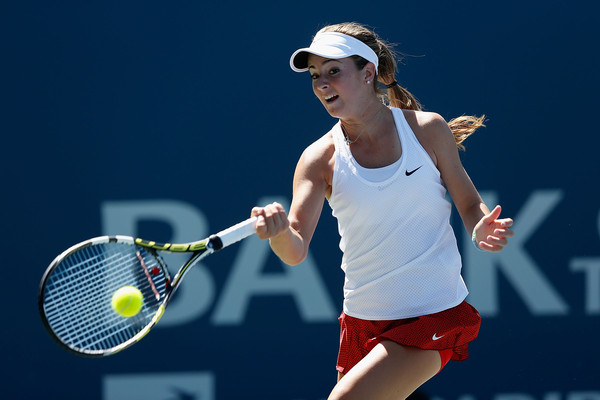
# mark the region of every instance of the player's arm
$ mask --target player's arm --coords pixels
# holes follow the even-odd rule
[[[500,251],[507,243],[507,238],[512,237],[514,233],[509,228],[513,222],[510,218],[500,219],[501,207],[497,206],[490,212],[461,163],[454,137],[446,122],[440,115],[433,113],[421,113],[420,118],[420,134],[419,138],[434,160],[451,197],[469,235],[475,231],[477,241],[480,248],[489,251]]]
[[[252,210],[252,215],[258,216],[257,227],[257,233],[261,239],[269,239],[272,250],[278,255],[282,261],[290,265],[297,265],[304,260],[308,252],[309,245],[315,231],[329,187],[328,179],[333,151],[333,147],[326,138],[322,138],[307,148],[300,158],[295,171],[293,185],[293,197],[288,218],[281,204],[274,203],[263,207],[257,207]]]

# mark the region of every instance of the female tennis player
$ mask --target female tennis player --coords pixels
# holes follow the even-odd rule
[[[465,301],[468,292],[461,276],[461,260],[450,221],[451,204],[444,196],[448,191],[474,244],[483,251],[499,252],[513,235],[511,218],[500,218],[501,208],[488,209],[462,166],[458,153],[462,141],[483,124],[483,118],[463,117],[447,122],[438,114],[423,111],[414,96],[395,81],[396,60],[390,48],[373,32],[355,22],[324,27],[315,36],[310,47],[297,50],[289,60],[293,71],[309,71],[314,93],[331,116],[339,120],[332,129],[305,149],[297,165],[293,183],[293,200],[288,214],[278,203],[253,208],[251,215],[258,216],[257,233],[261,239],[269,239],[272,250],[287,264],[296,265],[304,260],[326,198],[338,222],[342,260],[341,267],[345,273],[343,312],[340,317],[341,335],[337,366],[338,380],[329,399],[404,399],[443,368],[449,360],[465,360],[468,356],[468,343],[476,338],[480,323],[479,313]],[[384,84],[388,90],[377,89]]]

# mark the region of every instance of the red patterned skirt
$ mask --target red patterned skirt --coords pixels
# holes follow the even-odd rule
[[[340,346],[337,364],[337,370],[342,373],[346,373],[372,350],[377,344],[384,340],[390,340],[401,345],[439,351],[452,350],[450,360],[461,361],[468,359],[468,343],[474,340],[478,335],[481,319],[477,310],[465,301],[457,306],[437,313],[412,318],[396,320],[372,321],[355,318],[342,313],[339,319],[340,325]]]

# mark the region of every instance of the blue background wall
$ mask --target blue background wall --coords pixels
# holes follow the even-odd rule
[[[485,316],[480,337],[471,347],[471,360],[452,364],[422,388],[424,393],[437,399],[600,400],[599,352],[595,339],[600,327],[600,220],[597,110],[599,17],[595,2],[553,1],[455,2],[433,1],[368,4],[354,0],[341,2],[113,2],[4,2],[0,7],[0,39],[2,82],[2,239],[4,251],[3,317],[0,328],[3,361],[2,398],[121,399],[175,399],[179,398],[323,400],[334,383],[342,283],[336,226],[326,205],[307,263],[293,271],[281,265],[260,240],[250,239],[208,259],[187,282],[162,323],[138,345],[116,356],[99,360],[82,359],[60,350],[45,332],[37,312],[36,295],[41,274],[57,253],[74,243],[100,234],[123,233],[164,241],[197,239],[245,218],[252,206],[273,200],[290,201],[292,173],[301,151],[334,123],[311,93],[309,76],[292,73],[288,66],[289,55],[325,24],[353,20],[366,23],[407,55],[397,78],[430,109],[449,119],[462,114],[487,114],[487,127],[468,140],[462,159],[470,175],[491,206],[499,202],[516,221],[513,245],[500,255],[483,255],[472,250],[459,220],[454,223],[465,261],[464,276],[471,290],[470,300]]]

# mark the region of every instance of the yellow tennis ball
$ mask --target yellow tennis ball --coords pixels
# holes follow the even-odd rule
[[[143,305],[143,296],[139,289],[132,286],[124,286],[119,289],[113,294],[111,304],[114,311],[118,314],[125,317],[132,317],[139,313]]]

